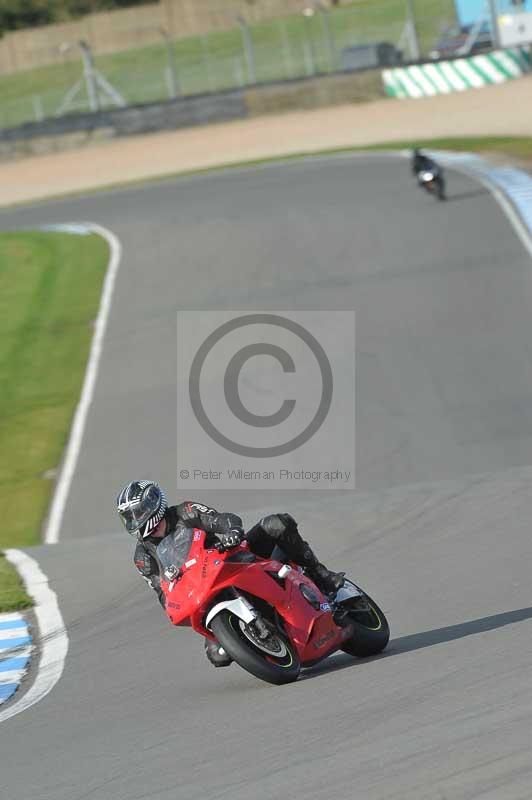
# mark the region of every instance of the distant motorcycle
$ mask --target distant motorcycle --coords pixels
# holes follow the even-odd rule
[[[278,685],[296,681],[301,668],[313,665],[340,649],[358,658],[374,655],[386,648],[390,633],[386,616],[364,591],[347,579],[334,598],[325,596],[299,566],[287,561],[278,547],[268,560],[251,552],[244,541],[227,551],[205,546],[206,533],[198,529],[179,529],[163,539],[156,549],[164,577],[161,582],[168,617],[175,626],[190,626],[203,637],[217,640],[235,662],[259,679]]]
[[[419,186],[423,187],[427,192],[432,194],[442,201],[446,199],[445,190],[445,181],[442,168],[430,157],[426,155],[418,148],[414,148],[412,152],[411,165],[412,171],[416,178]]]
[[[446,200],[445,189],[445,183],[441,169],[434,164],[430,169],[420,171],[417,176],[419,184],[429,193],[434,195],[441,201]]]

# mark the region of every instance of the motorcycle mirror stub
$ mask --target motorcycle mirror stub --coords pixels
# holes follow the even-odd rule
[[[164,574],[165,578],[169,581],[174,581],[179,571],[177,567],[175,566],[171,566],[164,570]]]
[[[279,570],[277,573],[278,577],[282,579],[286,578],[286,577],[292,569],[291,566],[284,564]]]

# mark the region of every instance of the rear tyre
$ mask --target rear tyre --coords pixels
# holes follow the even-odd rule
[[[444,180],[440,178],[437,183],[437,196],[440,201],[445,201],[446,199],[445,186]]]
[[[380,652],[387,646],[390,635],[389,625],[384,614],[377,605],[367,594],[352,601],[348,616],[350,622],[354,627],[354,632],[351,638],[345,642],[341,649],[348,654],[358,657],[366,657],[374,655]]]
[[[296,649],[272,622],[263,619],[263,623],[269,628],[269,635],[265,638],[261,638],[252,626],[245,623],[233,613],[223,609],[211,622],[212,632],[233,660],[256,677],[272,684],[280,685],[296,681],[300,671],[300,662]]]

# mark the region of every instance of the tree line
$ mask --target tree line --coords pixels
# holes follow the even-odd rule
[[[87,14],[99,11],[105,11],[143,4],[150,0],[0,0],[0,36],[8,31],[71,20]]]

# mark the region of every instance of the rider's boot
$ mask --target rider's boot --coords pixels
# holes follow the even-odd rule
[[[211,664],[216,667],[221,667],[228,666],[232,663],[232,659],[230,657],[218,641],[205,639],[205,643],[204,643],[206,655]]]
[[[334,595],[344,585],[345,572],[336,573],[331,571],[320,562],[308,543],[302,539],[295,522],[290,515],[284,515],[286,524],[285,535],[281,545],[290,557],[305,568],[307,574],[320,590],[327,595]]]
[[[345,572],[336,573],[328,569],[321,563],[320,563],[312,552],[313,557],[311,563],[305,565],[306,572],[316,585],[324,594],[331,595],[335,595],[344,584]]]
[[[344,584],[345,572],[341,572],[337,573],[330,570],[320,562],[308,543],[302,539],[296,527],[296,532],[291,531],[291,542],[293,554],[289,554],[300,564],[304,567],[307,574],[316,585],[324,594],[331,595],[335,595]]]

